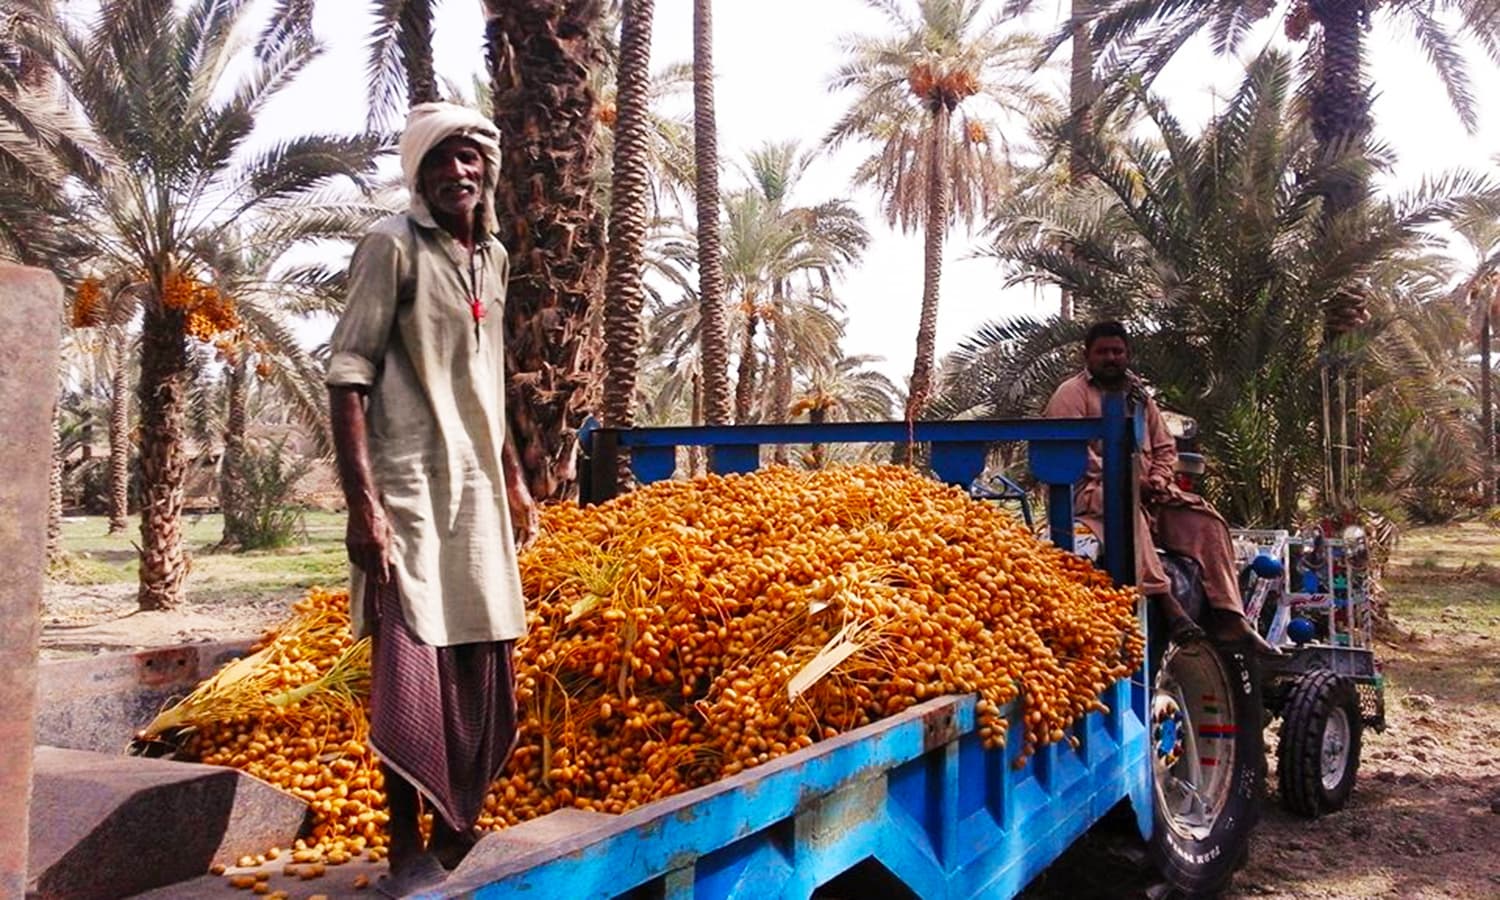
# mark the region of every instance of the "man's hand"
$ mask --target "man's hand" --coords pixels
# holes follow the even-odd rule
[[[514,440],[508,436],[502,446],[501,459],[502,476],[505,484],[508,506],[517,549],[523,549],[531,544],[539,533],[539,514],[537,505],[529,490]]]
[[[383,585],[390,581],[394,574],[391,562],[392,541],[390,524],[379,502],[365,501],[350,507],[346,535],[346,547],[350,561],[379,584]]]
[[[1145,487],[1145,492],[1148,499],[1160,499],[1169,496],[1171,492],[1172,481],[1170,475],[1156,474],[1148,478]]]
[[[536,539],[540,529],[538,507],[523,481],[516,479],[507,483],[507,497],[512,527],[515,533],[516,546],[518,550],[524,549]]]

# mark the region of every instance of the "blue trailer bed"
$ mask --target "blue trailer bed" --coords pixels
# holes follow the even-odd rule
[[[1101,698],[1108,711],[1091,713],[1070,730],[1075,741],[1045,746],[1017,769],[1016,749],[984,750],[977,732],[974,695],[942,697],[716,782],[617,816],[564,809],[487,838],[437,896],[568,898],[807,898],[823,885],[857,885],[855,896],[1011,897],[1111,809],[1129,799],[1143,836],[1153,828],[1149,681],[1145,669],[1108,687]],[[678,446],[711,446],[717,472],[746,471],[758,466],[762,445],[918,441],[928,446],[930,468],[945,482],[967,487],[984,467],[986,449],[995,442],[1027,441],[1033,476],[1048,485],[1049,525],[1054,542],[1072,548],[1072,485],[1083,473],[1090,440],[1104,446],[1106,496],[1121,499],[1106,506],[1105,563],[1118,582],[1130,582],[1133,572],[1129,470],[1134,431],[1119,397],[1111,397],[1101,419],[860,424],[598,431],[591,436],[591,500],[611,496],[617,453],[628,450],[637,479],[647,482],[672,476]],[[1020,716],[1012,713],[1008,747],[1022,747]]]

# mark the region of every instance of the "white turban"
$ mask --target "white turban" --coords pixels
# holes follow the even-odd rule
[[[479,147],[486,163],[484,184],[481,194],[481,225],[486,233],[492,235],[498,231],[498,222],[494,208],[494,195],[501,163],[498,128],[478,111],[459,105],[443,102],[430,102],[412,106],[399,144],[400,158],[405,184],[410,194],[409,213],[420,223],[431,226],[435,224],[419,185],[419,172],[422,159],[435,147],[450,137],[459,136],[469,140]]]

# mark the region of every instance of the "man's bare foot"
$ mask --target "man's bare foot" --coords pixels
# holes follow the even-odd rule
[[[472,830],[464,832],[455,831],[439,818],[435,822],[428,850],[442,865],[447,870],[451,871],[457,867],[478,842],[479,836]]]
[[[435,856],[429,853],[422,853],[403,860],[398,864],[394,856],[390,859],[390,873],[380,878],[376,883],[375,888],[382,895],[392,898],[402,898],[424,890],[444,880],[447,876],[447,872]]]

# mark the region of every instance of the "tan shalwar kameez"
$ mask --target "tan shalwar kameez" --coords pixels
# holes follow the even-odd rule
[[[1196,559],[1202,565],[1205,591],[1210,606],[1243,614],[1229,527],[1223,518],[1202,498],[1175,486],[1176,444],[1153,398],[1141,390],[1135,392],[1144,404],[1146,427],[1145,445],[1141,449],[1140,481],[1142,500],[1136,519],[1136,559],[1138,587],[1148,596],[1168,593],[1169,582],[1156,551],[1158,547]],[[1086,418],[1102,416],[1104,392],[1086,371],[1065,380],[1052,395],[1043,415],[1050,418]],[[1089,447],[1086,473],[1074,490],[1075,518],[1102,540],[1104,534],[1101,448],[1094,444]],[[1167,485],[1164,498],[1150,499],[1152,484]]]
[[[486,312],[477,332],[468,302],[468,254],[424,212],[412,211],[381,220],[359,244],[350,266],[348,304],[332,338],[328,385],[366,386],[368,442],[372,473],[394,533],[393,562],[406,620],[419,638],[434,646],[520,638],[525,632],[525,613],[501,461],[505,416],[503,308],[508,267],[504,246],[487,236],[478,248],[476,277]],[[364,597],[364,573],[352,566],[351,597]],[[360,602],[352,604],[357,634],[369,633]]]
[[[516,727],[512,646],[527,630],[502,460],[506,429],[503,307],[508,274],[507,252],[496,238],[493,204],[482,205],[473,255],[437,224],[417,188],[422,157],[446,138],[458,136],[472,141],[486,157],[484,197],[492,197],[499,168],[498,134],[490,122],[472,110],[439,103],[414,106],[401,141],[402,167],[411,196],[409,210],[381,221],[360,241],[350,264],[347,306],[332,336],[327,385],[363,388],[370,472],[391,529],[392,580],[378,585],[355,565],[351,567],[351,611],[356,635],[374,635],[370,741],[383,763],[413,785],[457,833],[473,827],[488,787],[499,774],[515,741]]]

